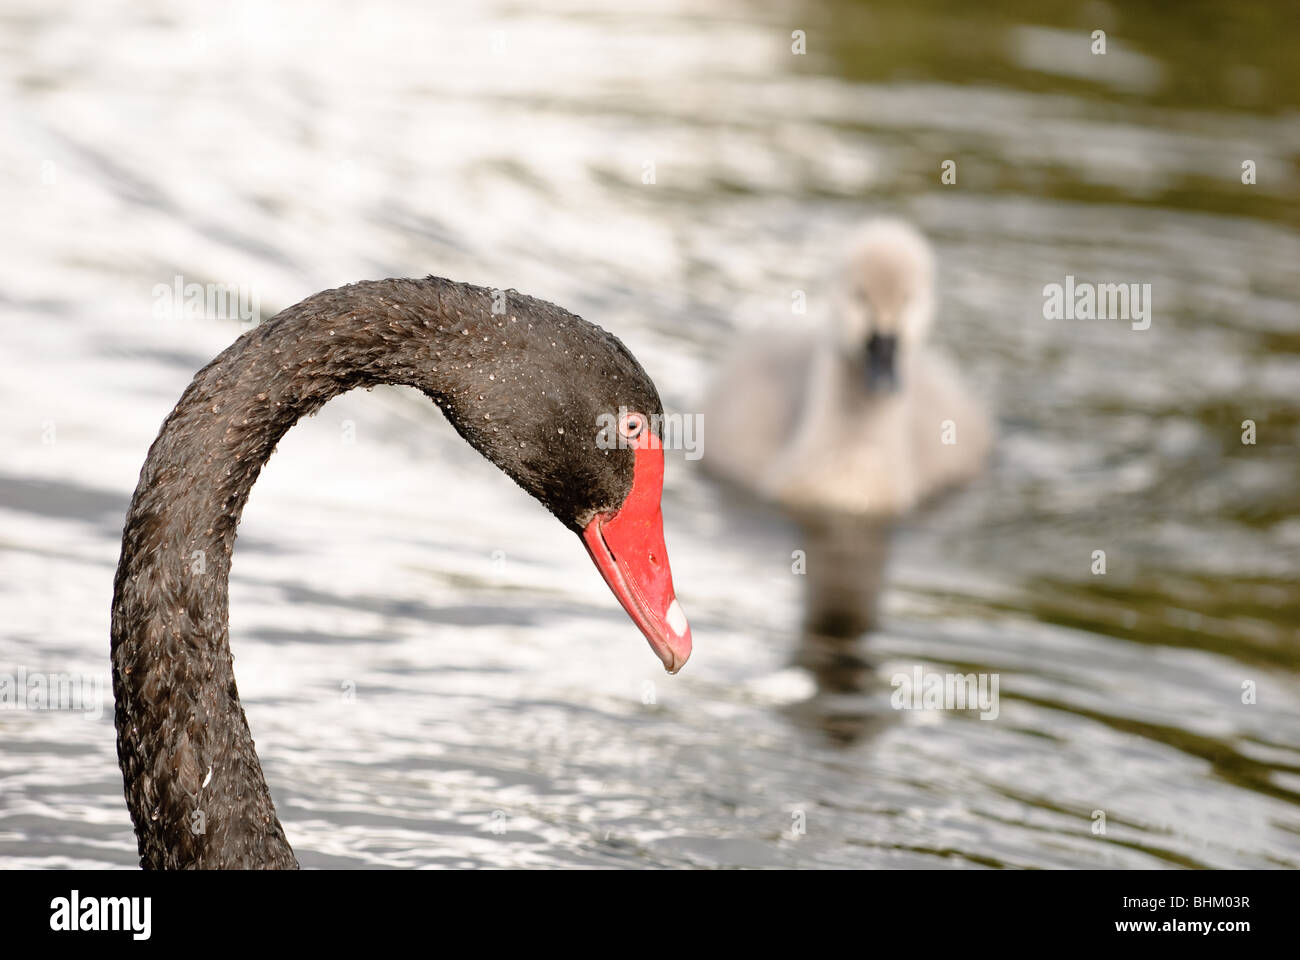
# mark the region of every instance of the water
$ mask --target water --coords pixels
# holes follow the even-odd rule
[[[1300,343],[1296,275],[1300,254],[1300,108],[1294,10],[1214,22],[1169,11],[1134,19],[1110,4],[1009,5],[998,15],[934,1],[885,12],[840,2],[784,9],[756,2],[656,5],[458,3],[434,12],[385,4],[97,4],[65,9],[16,0],[0,16],[3,373],[0,383],[0,671],[83,673],[107,686],[108,610],[122,518],[148,443],[195,370],[241,331],[235,320],[154,317],[154,285],[185,281],[249,285],[266,316],[316,290],[360,278],[433,273],[550,298],[620,333],[656,380],[670,410],[693,411],[711,366],[737,332],[790,319],[791,290],[809,290],[809,323],[821,317],[826,275],[855,224],[882,210],[912,218],[935,240],[942,282],[938,339],[997,411],[1001,434],[988,475],[896,535],[878,630],[848,679],[798,668],[801,580],[790,572],[798,531],[710,486],[696,462],[670,459],[664,510],[678,593],[695,629],[696,654],[681,676],[666,678],[571,536],[459,440],[424,399],[401,389],[346,395],[291,431],[255,489],[241,528],[231,587],[233,649],[243,701],[286,832],[305,866],[1295,867],[1300,864],[1300,593]],[[0,864],[11,867],[134,866],[108,702],[101,713],[0,711]],[[1153,325],[1042,319],[1042,287],[1066,276],[1153,284]],[[890,709],[891,676],[922,668],[1000,675],[1000,716]],[[1105,59],[1086,52],[1096,28],[1109,31]],[[957,160],[958,184],[939,185],[942,160]],[[790,54],[794,28],[808,31],[808,55]],[[1257,422],[1258,444],[1240,443],[1244,419]],[[1240,183],[1244,159],[1257,162],[1258,183]]]

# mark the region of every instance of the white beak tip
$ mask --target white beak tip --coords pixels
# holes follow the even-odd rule
[[[665,614],[666,622],[675,635],[680,637],[686,634],[688,627],[688,622],[676,598],[675,597]]]

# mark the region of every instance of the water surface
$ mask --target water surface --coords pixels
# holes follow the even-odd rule
[[[123,515],[149,442],[195,370],[241,332],[237,320],[156,316],[154,287],[174,280],[249,286],[266,316],[314,291],[361,278],[433,274],[545,296],[619,333],[655,378],[670,410],[694,411],[711,367],[744,330],[822,319],[828,275],[854,225],[875,212],[908,216],[934,239],[940,262],[940,342],[997,412],[1001,436],[988,475],[897,533],[881,613],[853,683],[822,688],[797,661],[802,581],[790,571],[799,531],[709,485],[696,461],[669,459],[664,514],[679,596],[693,623],[697,652],[681,676],[666,678],[571,536],[463,444],[421,396],[395,389],[345,395],[291,431],[259,481],[243,519],[231,586],[232,638],[241,693],[285,830],[305,866],[1296,867],[1300,862],[1300,460],[1300,316],[1300,116],[1296,13],[1285,4],[1195,7],[1007,3],[996,14],[957,3],[666,4],[291,4],[106,3],[65,8],[18,0],[0,14],[0,207],[0,359],[0,669],[107,675],[108,614]],[[0,711],[0,865],[132,867],[136,860],[107,703],[102,713]],[[1153,323],[1043,320],[1042,288],[1067,276],[1153,284]],[[891,710],[889,678],[914,668],[1000,675],[1000,716]],[[808,316],[789,313],[794,289],[809,292]],[[1105,58],[1087,52],[1097,28],[1109,32]],[[957,161],[957,185],[938,182],[943,160]],[[807,55],[790,53],[794,29],[807,31]],[[1240,443],[1245,419],[1257,423],[1258,443]],[[1093,551],[1106,551],[1106,575],[1091,574]]]

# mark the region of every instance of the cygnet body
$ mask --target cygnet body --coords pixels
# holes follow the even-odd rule
[[[869,221],[853,245],[837,283],[833,320],[823,332],[765,330],[745,341],[723,368],[711,388],[704,409],[710,437],[703,461],[713,473],[795,513],[833,513],[885,519],[901,516],[923,501],[978,474],[991,443],[991,424],[953,366],[931,351],[925,341],[934,313],[934,257],[926,240],[910,225],[890,218]]]

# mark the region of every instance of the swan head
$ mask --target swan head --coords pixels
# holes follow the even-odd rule
[[[669,672],[676,673],[690,656],[692,633],[675,595],[664,538],[661,500],[664,472],[662,404],[653,382],[627,348],[615,336],[548,303],[511,292],[513,305],[522,308],[529,322],[491,328],[507,331],[481,340],[494,346],[459,368],[464,387],[439,405],[462,436],[580,537],[602,577]]]
[[[898,387],[900,359],[925,338],[933,313],[934,256],[929,244],[916,228],[900,220],[880,218],[868,222],[856,238],[841,271],[837,292],[836,346],[847,357],[862,365],[864,381],[871,391],[893,390]]]

